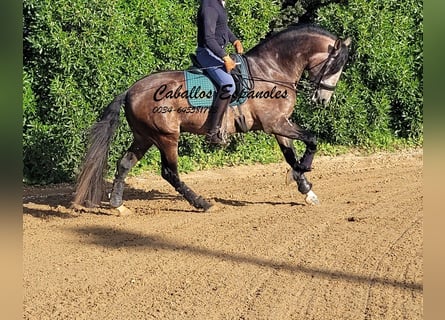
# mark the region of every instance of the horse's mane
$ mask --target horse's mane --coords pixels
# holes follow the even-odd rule
[[[311,35],[316,34],[325,36],[334,40],[338,39],[338,37],[317,25],[311,24],[301,24],[299,25],[292,25],[278,32],[273,33],[263,39],[246,54],[255,56],[253,55],[259,54],[264,50],[268,51],[272,50],[278,46],[278,44],[285,42],[288,49],[291,53],[294,47],[301,45],[301,42],[297,41],[297,38],[305,34]],[[326,74],[333,74],[339,71],[341,67],[343,67],[347,60],[349,55],[349,49],[343,44],[342,47],[337,57],[326,72]]]
[[[331,33],[323,29],[317,25],[311,24],[301,24],[299,25],[292,25],[280,31],[271,33],[271,34],[264,38],[255,46],[248,52],[252,54],[262,49],[275,46],[277,42],[287,41],[291,46],[292,44],[299,45],[294,41],[290,41],[293,39],[304,34],[320,34],[328,37],[334,39],[338,38]]]
[[[279,34],[286,33],[314,33],[324,35],[333,39],[336,39],[337,37],[328,31],[315,24],[310,24],[304,23],[306,24],[292,25],[285,29],[281,31],[276,33],[277,37]]]

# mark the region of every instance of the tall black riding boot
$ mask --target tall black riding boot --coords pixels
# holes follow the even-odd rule
[[[223,135],[220,131],[222,120],[225,113],[230,102],[230,96],[225,95],[222,99],[219,93],[214,103],[210,109],[209,114],[209,130],[206,135],[206,142],[213,144],[225,145],[226,143]]]

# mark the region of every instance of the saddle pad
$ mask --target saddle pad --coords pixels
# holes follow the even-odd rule
[[[197,73],[192,71],[184,70],[186,86],[188,94],[188,100],[191,106],[196,107],[209,107],[211,106],[216,95],[217,90],[215,85],[206,73]],[[247,63],[240,55],[235,55],[235,61],[240,63],[234,71],[240,74],[240,76],[234,78],[237,89],[232,98],[230,106],[239,105],[243,104],[247,99],[247,95],[240,95],[240,90],[243,91],[245,82],[249,77]]]
[[[212,81],[204,74],[193,73],[188,71],[184,71],[185,75],[186,87],[188,94],[188,100],[190,104],[194,107],[209,107],[212,105],[214,97],[216,96],[216,88]]]

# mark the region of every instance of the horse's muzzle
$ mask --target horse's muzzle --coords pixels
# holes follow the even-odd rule
[[[320,90],[315,90],[311,98],[311,101],[318,104],[325,106],[329,103],[330,97],[332,96],[332,92],[326,92],[325,90],[321,90],[319,89]]]

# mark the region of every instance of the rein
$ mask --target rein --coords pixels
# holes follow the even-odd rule
[[[316,85],[315,90],[321,89],[331,91],[335,91],[337,85],[330,85],[323,82],[322,81],[325,75],[330,61],[334,60],[333,53],[334,52],[333,48],[337,47],[338,43],[342,40],[337,39],[334,45],[331,49],[327,58],[315,65],[306,69],[309,71],[318,66],[323,64],[315,80],[309,81]],[[274,80],[253,76],[245,80],[250,80],[249,85],[254,81],[266,82],[276,84],[290,89],[296,91],[299,89],[304,92],[308,84],[300,84],[301,80],[297,83],[298,82],[293,82]],[[250,67],[248,61],[246,60],[247,65],[250,73]],[[241,75],[237,72],[231,72],[239,76]],[[253,89],[249,86],[247,86],[248,89]]]
[[[297,90],[297,85],[295,82],[291,82],[275,80],[268,79],[254,76],[250,76],[248,79],[248,80],[255,81],[272,83],[277,85],[285,87],[291,89],[295,91]],[[254,88],[249,88],[252,89]]]

